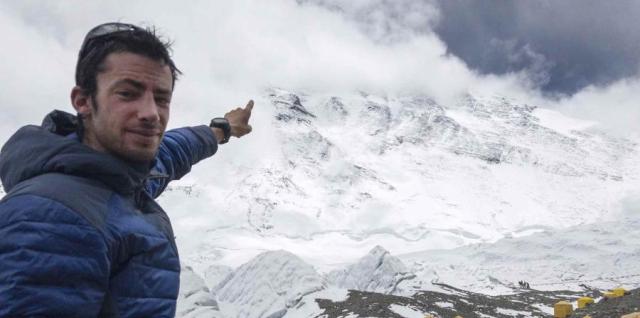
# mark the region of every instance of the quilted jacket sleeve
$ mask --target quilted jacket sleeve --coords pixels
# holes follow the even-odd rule
[[[147,189],[154,198],[160,195],[170,181],[179,179],[189,172],[192,166],[201,160],[212,156],[217,151],[218,143],[209,126],[200,126],[181,128],[167,131],[160,146],[154,170],[168,175],[169,179],[151,179],[147,185]]]
[[[98,229],[60,203],[34,195],[20,195],[0,202],[0,317],[96,317],[100,310],[105,293],[108,289],[110,268],[106,241]]]

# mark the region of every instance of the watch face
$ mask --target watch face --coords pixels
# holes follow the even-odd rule
[[[226,129],[229,127],[229,123],[227,119],[223,118],[214,118],[212,121],[210,126],[219,128]]]
[[[228,120],[224,118],[214,118],[213,120],[213,124],[219,127],[220,127],[224,126],[229,125]]]

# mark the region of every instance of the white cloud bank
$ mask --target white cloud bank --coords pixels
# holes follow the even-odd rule
[[[478,76],[456,57],[446,55],[446,47],[429,29],[438,18],[437,9],[428,2],[402,1],[305,1],[281,0],[193,1],[182,3],[171,1],[114,1],[90,2],[76,0],[72,1],[0,1],[0,35],[6,42],[0,54],[0,134],[0,142],[4,142],[10,133],[25,123],[37,123],[53,107],[71,111],[68,95],[73,82],[75,59],[84,34],[93,26],[106,21],[123,21],[157,26],[161,33],[174,40],[174,59],[185,74],[178,84],[174,99],[171,126],[205,123],[213,116],[220,115],[230,107],[240,105],[261,92],[264,87],[277,86],[295,90],[330,92],[337,94],[359,90],[382,94],[424,93],[444,102],[462,92],[497,93],[552,107],[565,107],[583,116],[600,120],[628,130],[633,129],[640,118],[640,112],[633,102],[639,81],[625,81],[606,88],[590,88],[558,103],[544,99],[532,88],[536,79],[523,73],[500,76]]]
[[[602,123],[618,135],[623,136],[633,136],[637,137],[640,133],[640,96],[638,95],[640,91],[640,77],[632,79],[623,79],[605,87],[590,86],[586,88],[569,98],[562,99],[557,103],[558,107],[573,116],[591,119]]]

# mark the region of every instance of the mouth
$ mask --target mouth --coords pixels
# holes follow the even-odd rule
[[[162,134],[162,132],[158,130],[154,129],[128,129],[127,132],[145,137],[149,138],[154,137],[160,137]]]

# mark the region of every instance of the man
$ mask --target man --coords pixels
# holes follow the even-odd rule
[[[71,101],[78,117],[57,110],[48,115],[41,126],[26,126],[17,131],[4,145],[0,154],[0,176],[7,194],[0,203],[0,316],[95,317],[174,317],[178,292],[180,264],[169,217],[155,201],[170,181],[181,178],[197,162],[214,154],[219,144],[226,143],[231,136],[240,137],[252,131],[248,122],[253,106],[253,101],[212,121],[211,125],[177,129],[165,133],[175,81],[179,71],[169,55],[169,45],[159,40],[153,31],[122,23],[108,23],[97,26],[88,33],[80,50],[76,71],[76,85],[71,92]]]

